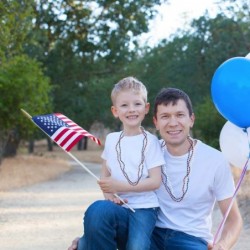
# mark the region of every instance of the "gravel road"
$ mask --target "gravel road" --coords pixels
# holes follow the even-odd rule
[[[82,233],[82,217],[85,210],[93,201],[103,197],[101,192],[100,192],[95,179],[90,175],[80,166],[74,165],[73,170],[69,171],[55,179],[50,181],[11,191],[7,192],[0,192],[0,248],[6,250],[60,250],[66,250],[74,238]],[[100,166],[95,164],[85,164],[95,175],[99,176],[99,172]]]
[[[53,180],[19,189],[6,192],[0,192],[0,239],[1,249],[8,250],[66,250],[73,239],[81,234],[82,230],[82,217],[85,210],[93,201],[103,197],[96,183],[96,180],[81,167],[75,164],[73,169],[60,176]],[[242,233],[239,241],[233,250],[246,250],[250,249],[250,230],[245,229]],[[99,177],[99,165],[86,163],[85,165]],[[216,229],[221,219],[217,210],[215,212],[215,221],[214,228]]]

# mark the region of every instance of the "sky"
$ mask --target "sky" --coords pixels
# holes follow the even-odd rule
[[[159,7],[159,13],[154,20],[150,22],[150,33],[142,35],[141,39],[142,43],[146,42],[149,46],[153,46],[157,44],[162,38],[168,38],[172,34],[179,28],[184,28],[187,22],[193,19],[201,16],[207,9],[211,17],[215,16],[217,8],[215,3],[218,2],[215,0],[169,0],[169,2]]]

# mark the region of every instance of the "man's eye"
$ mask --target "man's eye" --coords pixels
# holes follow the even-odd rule
[[[160,119],[168,119],[170,117],[166,115],[164,115],[160,117],[162,118]]]

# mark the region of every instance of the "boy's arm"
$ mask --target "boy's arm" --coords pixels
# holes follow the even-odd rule
[[[107,167],[106,162],[105,160],[102,161],[101,174],[101,179],[106,177],[110,177],[111,175]]]
[[[102,179],[106,177],[110,177],[111,174],[110,173],[108,170],[107,165],[106,167],[106,162],[107,161],[103,160],[101,170],[101,175],[100,179]],[[104,198],[107,200],[112,200],[112,198],[114,198],[113,194],[111,193],[107,193],[103,192]]]
[[[101,179],[98,183],[103,192],[107,193],[128,192],[141,192],[154,190],[160,187],[161,183],[161,168],[159,167],[155,167],[148,170],[149,174],[148,178],[141,180],[138,184],[134,186],[130,184],[126,181],[118,181],[110,177],[105,177]]]
[[[101,175],[100,179],[102,180],[103,179],[111,176],[111,175],[107,167],[106,162],[107,161],[103,160],[101,170]],[[107,200],[109,200],[115,203],[120,204],[120,200],[111,193],[107,192],[103,192],[104,198]]]

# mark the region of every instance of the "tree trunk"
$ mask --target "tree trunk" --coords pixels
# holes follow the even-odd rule
[[[47,139],[48,151],[51,152],[53,151],[53,142],[48,136]]]
[[[19,145],[20,140],[19,135],[17,129],[13,129],[9,132],[7,140],[6,145],[3,150],[3,156],[6,157],[11,157],[16,156],[18,147]]]
[[[28,150],[29,154],[35,153],[34,152],[34,146],[35,142],[34,144],[34,139],[30,139],[29,141]]]
[[[3,155],[3,140],[0,136],[0,164],[1,166]],[[1,136],[1,132],[0,134]]]
[[[83,150],[87,150],[88,144],[88,137],[84,137],[84,143]]]
[[[84,137],[78,142],[77,146],[77,150],[79,151],[83,150],[87,150],[88,142],[88,137]]]
[[[4,157],[4,149],[6,144],[7,138],[6,134],[4,130],[0,130],[0,166]]]

